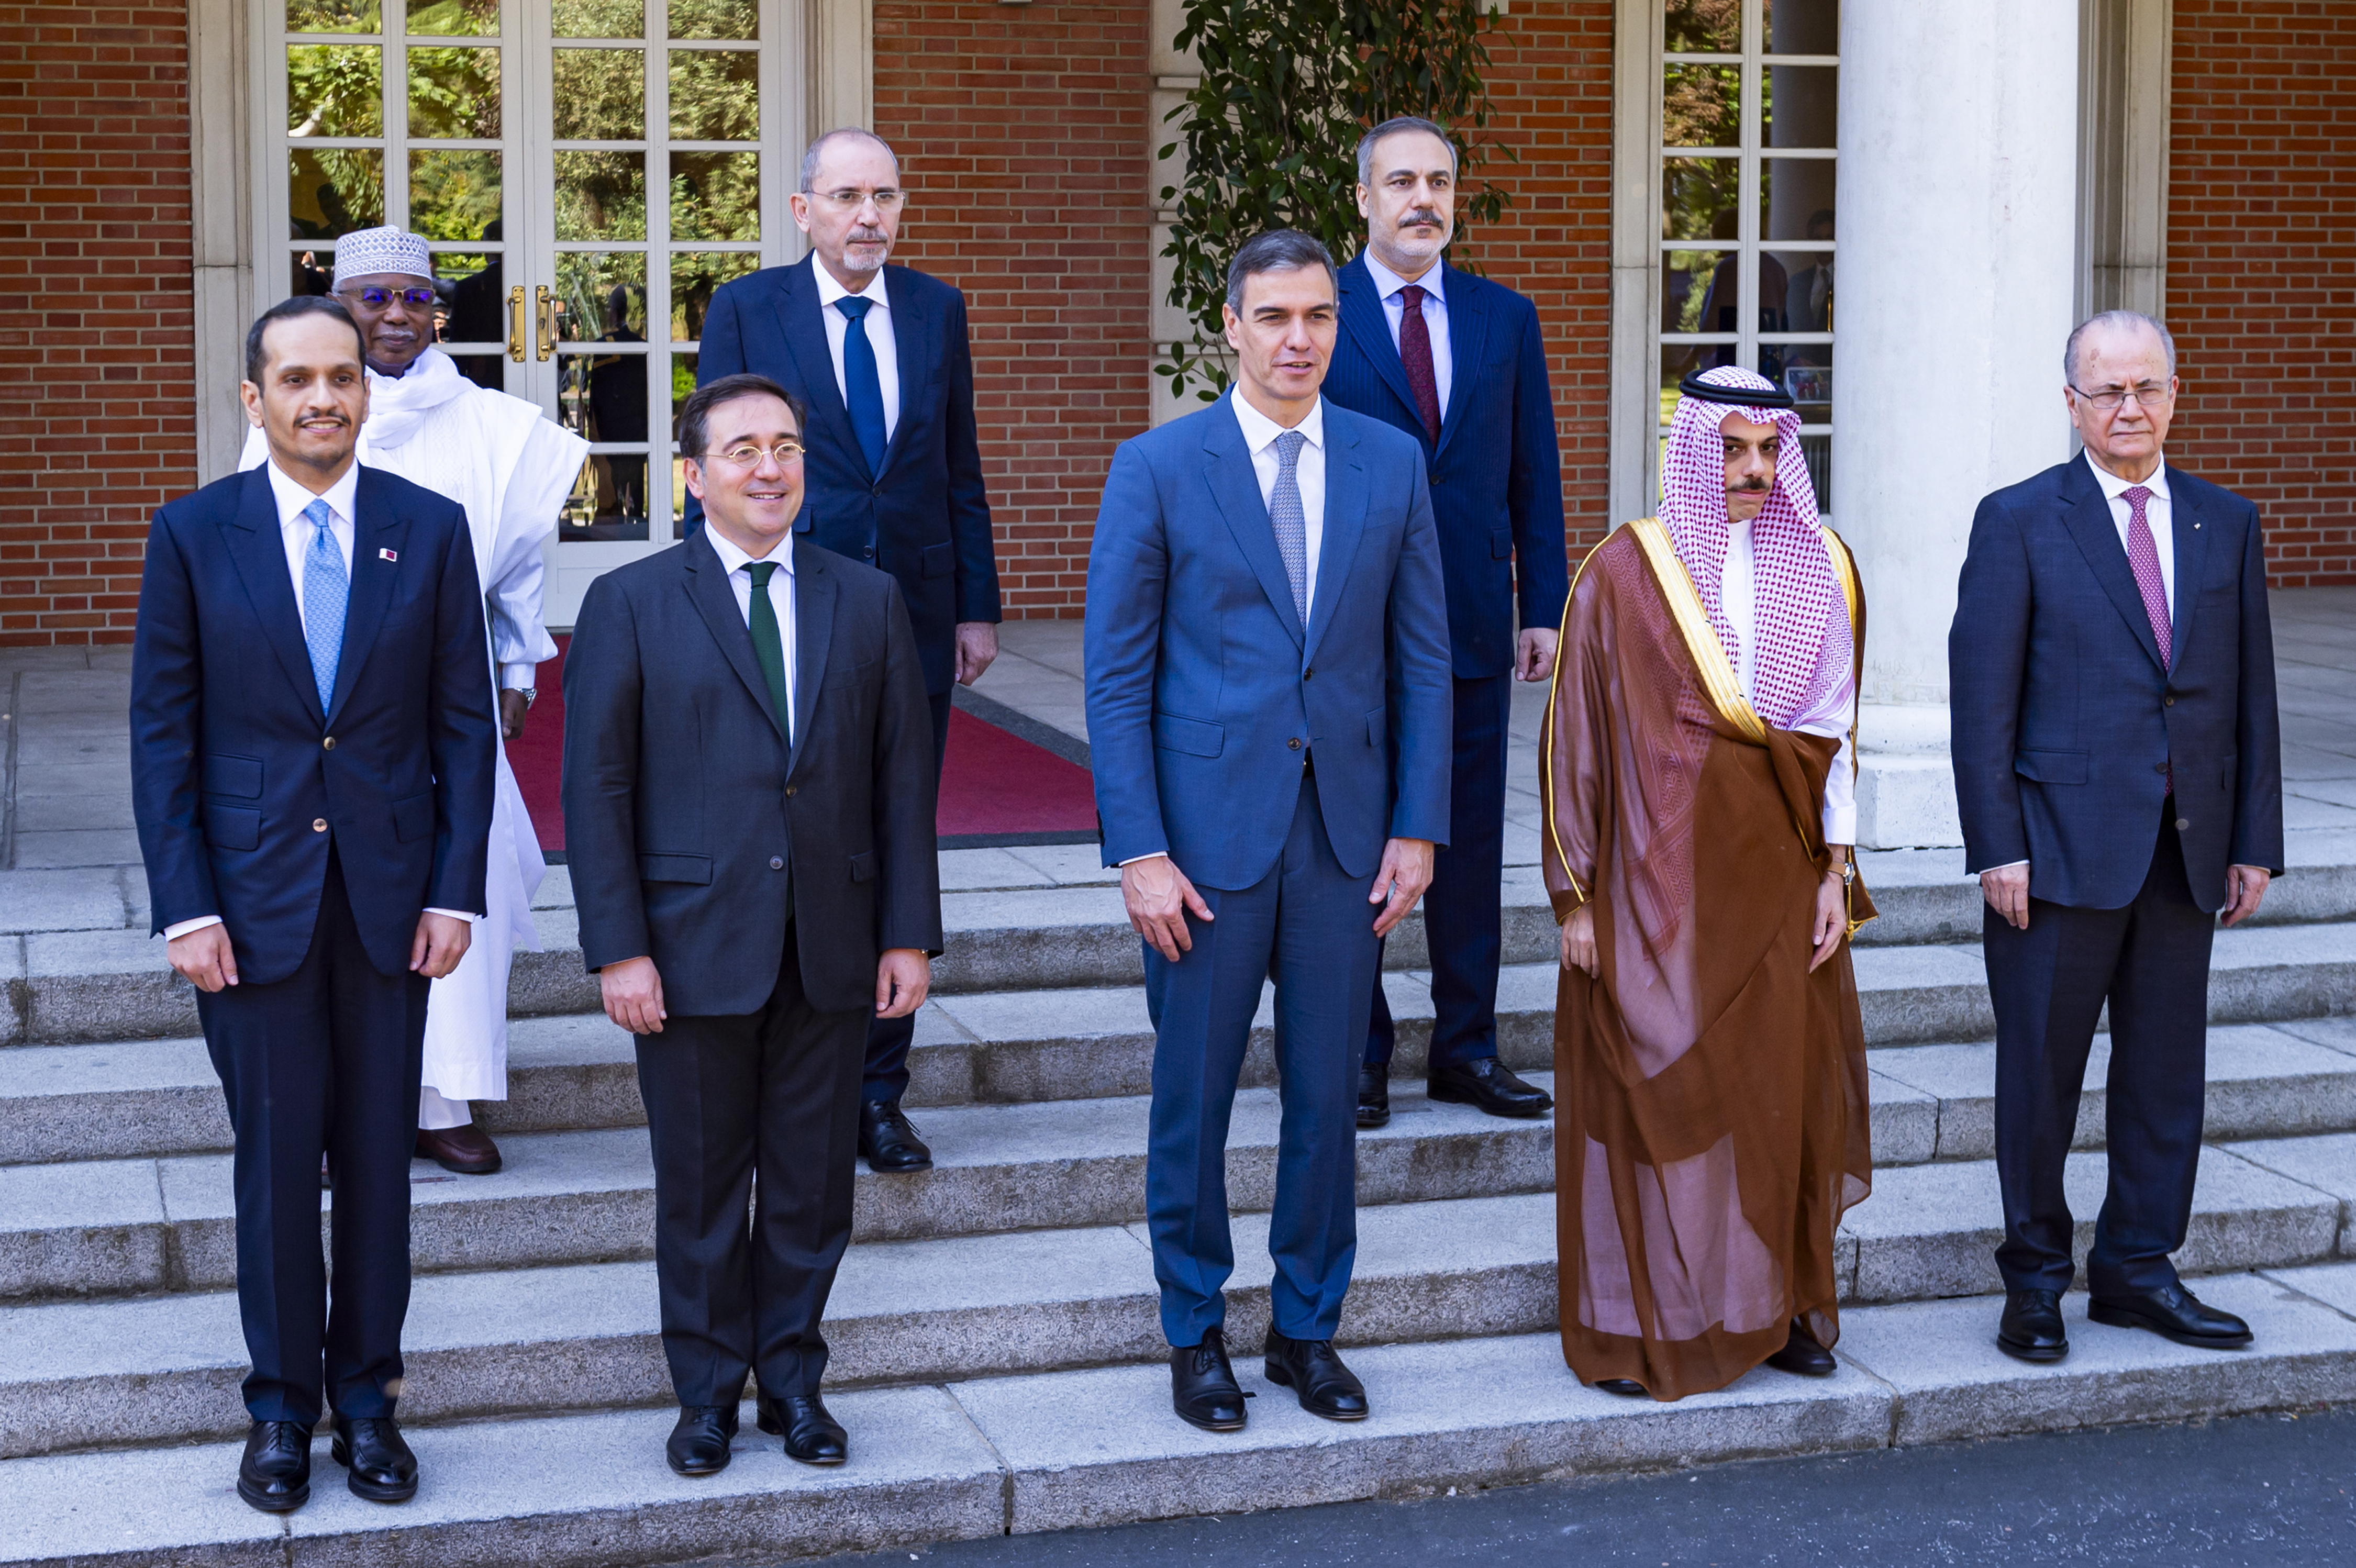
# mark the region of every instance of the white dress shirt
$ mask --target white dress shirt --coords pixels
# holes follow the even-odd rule
[[[1323,396],[1295,428],[1307,438],[1296,459],[1295,477],[1302,506],[1305,532],[1305,571],[1304,599],[1312,616],[1323,541],[1326,471],[1323,430]],[[1228,397],[1250,454],[1264,506],[1270,501],[1280,473],[1280,460],[1275,446],[1285,428],[1255,409],[1238,390]]]
[[[1437,260],[1419,280],[1404,280],[1382,264],[1369,250],[1361,253],[1378,291],[1395,349],[1400,343],[1405,305],[1399,291],[1412,284],[1425,290],[1420,307],[1430,336],[1439,409],[1444,419],[1449,403],[1452,381],[1452,356],[1443,281],[1445,266]]]
[[[315,526],[302,513],[316,500],[326,499],[330,510],[329,531],[341,553],[348,585],[350,581],[355,538],[356,495],[359,465],[354,461],[324,495],[316,495],[286,475],[272,459],[264,467],[279,512],[280,525],[298,614],[307,639],[308,628],[304,590],[304,559],[315,536]],[[223,922],[217,914],[171,923],[163,933],[167,940]],[[425,912],[444,915],[472,923],[478,916],[460,911],[430,908]]]
[[[896,343],[885,275],[880,268],[865,289],[856,295],[874,302],[862,323],[875,360],[882,396],[886,442],[895,434],[901,408],[901,391],[897,371]],[[811,263],[838,389],[848,407],[844,349],[850,319],[835,307],[836,301],[853,296],[815,256]]]
[[[1838,738],[1839,744],[1827,775],[1821,824],[1826,843],[1855,846],[1856,839],[1855,777],[1847,736],[1855,722],[1857,693],[1853,659],[1844,658],[1842,681],[1826,699],[1794,716],[1792,731]],[[1752,523],[1746,521],[1730,522],[1729,546],[1720,582],[1720,607],[1740,644],[1736,673],[1747,697],[1756,701],[1756,597]],[[1836,627],[1846,627],[1846,616],[1837,617]]]
[[[2171,502],[2164,461],[2141,485],[2151,492],[2144,511],[2154,540],[2168,612],[2172,623],[2176,605]],[[2127,549],[2132,510],[2123,493],[2136,483],[2117,477],[2103,467],[2088,451],[2084,456],[2107,501],[2124,550]]]
[[[708,521],[701,532],[723,564],[738,607],[749,628],[752,606],[752,578],[749,567],[758,561],[774,561],[780,568],[769,577],[768,593],[779,628],[788,715],[793,711],[797,688],[797,627],[793,590],[795,565],[791,533],[781,539],[766,557],[754,558],[737,546]]]

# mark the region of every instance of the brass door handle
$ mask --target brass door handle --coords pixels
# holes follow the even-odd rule
[[[509,311],[508,350],[512,362],[521,363],[525,357],[525,314],[526,292],[523,285],[518,285],[511,288],[508,300]]]
[[[543,362],[552,358],[555,350],[556,335],[555,308],[552,292],[547,285],[539,285],[536,290],[537,358]]]

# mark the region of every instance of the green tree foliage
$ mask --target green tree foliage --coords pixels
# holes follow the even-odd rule
[[[1269,228],[1293,227],[1320,238],[1340,259],[1355,252],[1363,230],[1355,207],[1355,144],[1365,127],[1398,114],[1419,114],[1449,126],[1458,136],[1464,177],[1490,152],[1513,160],[1511,147],[1483,147],[1475,137],[1492,115],[1481,74],[1490,62],[1482,35],[1494,23],[1477,0],[1186,0],[1177,47],[1192,50],[1203,70],[1201,81],[1170,117],[1180,135],[1159,156],[1184,148],[1185,183],[1160,192],[1175,219],[1173,239],[1162,253],[1176,263],[1170,298],[1194,323],[1196,340],[1174,344],[1159,372],[1208,402],[1228,383],[1229,369],[1221,334],[1226,266],[1242,242]],[[1506,193],[1493,187],[1476,190],[1460,210],[1460,239],[1472,223],[1496,220],[1507,204]]]

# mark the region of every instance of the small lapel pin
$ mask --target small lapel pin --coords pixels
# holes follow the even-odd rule
[[[396,551],[387,548],[380,548],[377,553],[379,558],[384,561],[397,563],[399,556]]]

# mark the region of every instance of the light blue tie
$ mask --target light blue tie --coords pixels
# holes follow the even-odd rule
[[[332,703],[348,601],[348,573],[330,528],[331,510],[325,499],[314,499],[301,514],[316,530],[305,552],[303,576],[304,618],[306,640],[324,714]]]
[[[1304,630],[1308,623],[1305,510],[1297,479],[1298,457],[1307,440],[1304,433],[1286,430],[1276,438],[1280,469],[1271,491],[1269,506],[1271,527],[1290,586],[1293,602]]]

